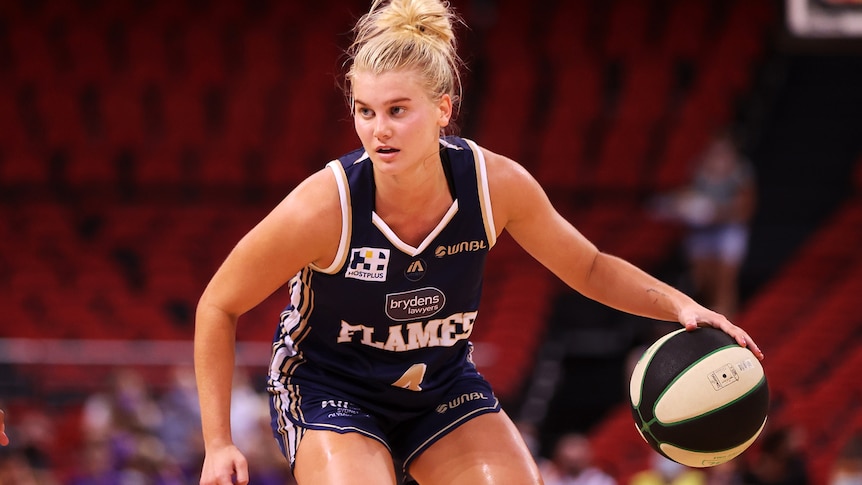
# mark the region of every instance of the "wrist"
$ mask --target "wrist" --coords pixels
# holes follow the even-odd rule
[[[229,433],[226,435],[222,435],[207,437],[206,435],[204,438],[204,449],[208,452],[214,450],[223,448],[234,445],[232,438]]]

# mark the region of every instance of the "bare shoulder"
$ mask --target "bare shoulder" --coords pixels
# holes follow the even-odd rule
[[[583,286],[583,278],[595,257],[597,250],[570,222],[560,215],[539,183],[523,166],[511,159],[485,150],[488,180],[495,226],[499,232],[504,228],[525,251],[575,289]]]
[[[291,209],[301,209],[299,213],[293,212],[291,217],[300,217],[313,218],[330,215],[336,216],[340,215],[340,200],[338,187],[334,173],[330,168],[326,167],[312,174],[294,188],[277,207],[286,206]]]
[[[489,182],[506,187],[509,184],[521,184],[533,178],[524,167],[514,160],[506,156],[494,152],[484,147],[480,147],[484,156],[488,173]]]
[[[333,171],[327,167],[309,176],[290,192],[249,234],[255,238],[270,241],[279,240],[284,247],[307,259],[303,264],[314,263],[319,264],[329,256],[334,257],[340,237],[342,222],[342,212],[339,191]]]
[[[341,216],[339,190],[331,169],[325,169],[310,176],[293,190],[266,216],[239,241],[216,272],[201,298],[201,305],[215,306],[230,314],[240,315],[255,306],[309,264],[325,267],[333,261],[338,251],[341,231]]]

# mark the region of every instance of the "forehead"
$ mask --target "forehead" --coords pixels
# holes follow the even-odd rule
[[[362,70],[354,73],[351,79],[352,94],[355,100],[366,104],[383,103],[395,99],[406,99],[415,100],[428,98],[424,85],[419,74],[414,70],[397,70],[378,73]]]

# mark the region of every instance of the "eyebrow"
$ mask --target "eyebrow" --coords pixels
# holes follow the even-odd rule
[[[408,97],[400,97],[402,98],[397,98],[390,100],[385,101],[383,104],[386,105],[391,105],[401,103],[412,99]],[[354,104],[361,104],[367,106],[369,104],[359,99],[354,98]]]

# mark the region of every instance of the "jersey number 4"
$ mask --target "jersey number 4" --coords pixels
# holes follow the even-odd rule
[[[426,373],[427,365],[423,363],[418,363],[413,365],[396,381],[392,385],[396,387],[402,388],[414,391],[422,391],[421,384]]]

